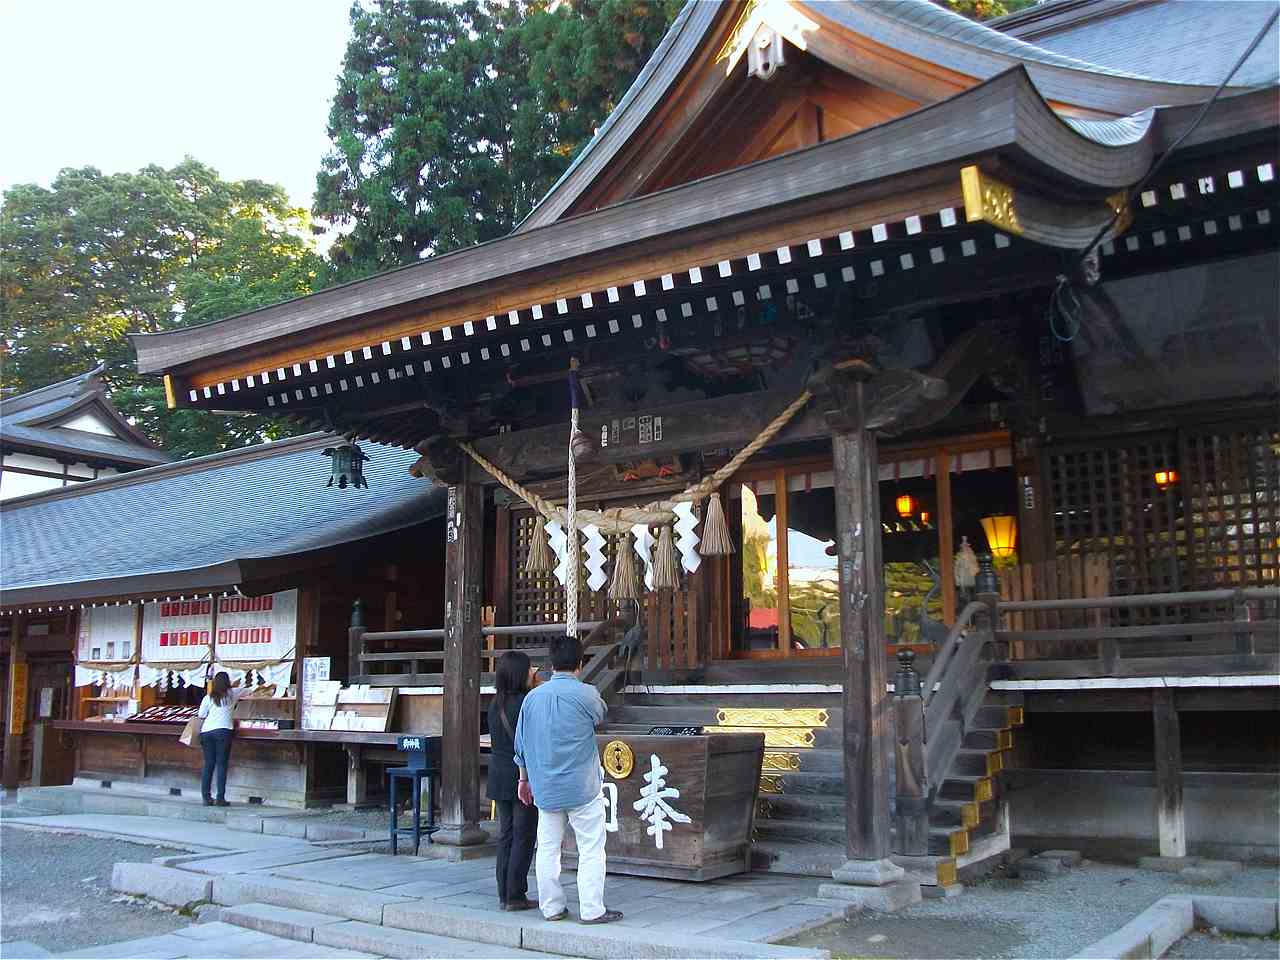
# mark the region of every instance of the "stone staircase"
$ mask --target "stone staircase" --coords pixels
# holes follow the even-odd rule
[[[838,685],[830,683],[831,669],[793,668],[788,682],[770,682],[773,665],[709,667],[698,685],[632,685],[610,711],[608,730],[636,734],[660,725],[701,725],[708,729],[754,730],[764,733],[766,750],[757,811],[753,864],[756,870],[826,877],[845,861],[845,781],[843,767],[842,695]],[[1021,723],[1021,707],[1002,703],[991,695],[968,728],[950,772],[931,798],[928,855],[901,860],[923,885],[946,887],[956,883],[959,870],[1008,850],[1008,825],[1000,797],[1000,776],[1012,746],[1013,728]]]

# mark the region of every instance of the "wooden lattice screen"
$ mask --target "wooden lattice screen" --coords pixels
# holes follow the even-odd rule
[[[647,637],[645,666],[652,668],[691,668],[699,665],[705,655],[704,644],[700,644],[702,617],[701,578],[699,574],[684,579],[685,589],[660,591],[644,597],[644,621]],[[513,625],[562,622],[564,618],[564,592],[553,573],[531,574],[524,569],[533,536],[543,536],[540,518],[528,510],[511,514],[511,615]],[[579,621],[603,620],[613,616],[631,617],[635,612],[607,599],[607,586],[596,593],[583,589],[579,596]],[[616,552],[624,537],[607,534],[605,552],[607,560],[606,572],[611,574]],[[544,646],[545,637],[514,638],[513,646]],[[585,580],[585,568],[580,577]]]
[[[1084,446],[1053,448],[1046,451],[1057,559],[1093,554],[1108,557],[1112,595],[1130,595],[1277,584],[1279,572],[1277,542],[1280,526],[1280,433],[1272,428],[1241,428],[1144,435]],[[1155,608],[1131,613],[1134,622],[1166,620],[1166,610]],[[1156,481],[1157,471],[1176,470],[1177,482],[1161,487]],[[1202,611],[1203,616],[1229,615],[1230,604]],[[1184,617],[1187,612],[1169,609],[1168,616]]]

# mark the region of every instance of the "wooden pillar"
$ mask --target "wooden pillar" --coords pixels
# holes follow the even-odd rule
[[[935,489],[937,504],[937,525],[939,541],[939,568],[940,588],[943,610],[942,621],[947,624],[954,624],[957,615],[954,564],[955,549],[950,460],[951,456],[945,448],[939,448],[934,452],[935,474]]]
[[[462,464],[460,482],[448,488],[446,535],[444,674],[444,691],[441,790],[442,827],[435,842],[459,845],[482,843],[487,836],[479,826],[479,768],[482,580],[483,576],[483,487],[474,481],[472,468]]]
[[[924,741],[925,723],[919,676],[913,665],[915,654],[908,649],[897,654],[900,666],[895,678],[895,723],[896,807],[895,817],[897,853],[908,856],[926,856],[928,851],[929,816],[928,812]]]
[[[11,626],[7,696],[3,770],[0,774],[0,785],[11,791],[17,788],[22,775],[22,758],[27,708],[27,666],[23,642],[25,634],[26,619],[23,615],[15,614],[12,619]]]
[[[1187,855],[1183,793],[1182,766],[1179,717],[1174,703],[1173,690],[1166,688],[1158,688],[1153,691],[1153,715],[1155,740],[1156,790],[1156,817],[1160,856],[1180,858]]]
[[[833,458],[840,590],[841,636],[845,668],[843,702],[844,770],[846,786],[846,827],[848,864],[833,873],[840,882],[864,885],[882,885],[902,878],[903,870],[890,862],[889,763],[893,753],[890,735],[890,702],[886,692],[887,676],[884,633],[878,455],[875,435],[866,429],[867,383],[851,377],[837,392],[838,407],[827,415],[833,427]]]

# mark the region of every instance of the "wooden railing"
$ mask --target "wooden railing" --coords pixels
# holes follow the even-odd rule
[[[1003,602],[990,593],[967,605],[934,655],[932,665],[922,681],[913,671],[911,651],[899,656],[902,666],[895,680],[897,852],[906,855],[922,855],[928,842],[928,806],[951,771],[966,734],[984,702],[993,679],[1035,679],[1181,675],[1204,676],[1275,674],[1280,672],[1280,619],[1257,619],[1256,610],[1275,610],[1280,603],[1280,587],[1180,593]],[[1231,620],[1115,626],[1105,622],[1105,611],[1140,608],[1178,608],[1199,614],[1206,607],[1226,604],[1233,610]],[[1070,622],[1087,611],[1092,626],[1031,630],[997,630],[1003,618],[1019,623],[1033,622],[1030,615],[1054,614],[1058,623]]]
[[[1062,621],[1088,613],[1089,626],[1042,629],[997,629],[995,636],[1009,659],[1004,671],[1009,677],[1046,679],[1167,675],[1221,675],[1227,673],[1256,673],[1274,669],[1280,649],[1280,619],[1258,617],[1280,604],[1280,588],[1262,588],[1052,600],[1000,602],[997,609],[1001,621],[1015,623],[1030,614],[1056,613]],[[1182,611],[1185,621],[1116,626],[1108,622],[1110,611],[1161,609],[1167,621]],[[1202,612],[1204,608],[1229,607],[1231,618],[1205,621]]]
[[[440,628],[415,630],[370,632],[359,626],[353,626],[349,630],[351,683],[365,683],[376,686],[443,686],[444,630]],[[484,638],[562,635],[565,630],[565,623],[480,627]],[[599,677],[622,641],[594,643],[584,649],[583,679]],[[494,661],[507,651],[486,644],[480,655],[486,666],[481,675],[481,683],[492,684]],[[370,649],[370,644],[377,645],[404,641],[433,642],[431,647],[405,650]],[[579,624],[579,631],[595,631],[603,627],[625,627],[623,621],[594,621]],[[548,646],[518,647],[539,666],[538,659],[550,655]],[[401,670],[385,673],[387,666],[403,666]],[[374,672],[379,667],[385,672]]]

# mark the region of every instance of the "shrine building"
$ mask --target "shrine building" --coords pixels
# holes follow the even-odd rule
[[[575,629],[590,641],[588,676],[611,703],[605,738],[639,754],[606,778],[625,799],[663,728],[688,728],[694,742],[754,733],[762,744],[743,807],[712,815],[711,800],[730,775],[698,772],[705,821],[675,825],[659,852],[621,829],[619,862],[640,873],[698,878],[745,868],[836,877],[851,886],[952,885],[1018,847],[1068,847],[1107,857],[1150,854],[1276,859],[1280,742],[1277,636],[1280,511],[1277,36],[1270,4],[1047,4],[987,26],[928,2],[689,2],[619,105],[552,189],[510,236],[214,323],[134,338],[140,372],[162,378],[172,407],[276,414],[340,436],[333,469],[347,472],[372,447],[410,450],[414,482],[448,488],[442,568],[429,583],[437,615],[379,630],[357,617],[333,676],[370,689],[441,689],[439,724],[402,730],[443,735],[439,843],[479,843],[482,716],[493,658],[510,645],[543,654],[548,633]],[[301,497],[324,482],[328,460],[292,478]],[[1197,8],[1195,56],[1176,42]]]

